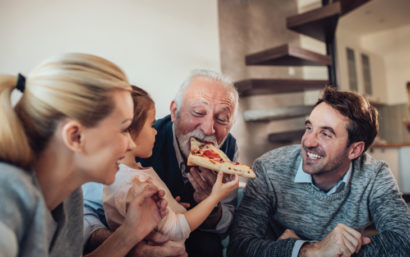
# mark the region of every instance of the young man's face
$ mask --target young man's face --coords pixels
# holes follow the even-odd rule
[[[314,177],[323,175],[328,176],[332,174],[340,175],[347,171],[351,161],[348,154],[349,150],[347,146],[348,140],[348,136],[347,127],[349,123],[349,119],[338,111],[326,103],[323,102],[314,108],[309,118],[305,123],[305,132],[302,138],[301,142],[303,161],[303,170]]]
[[[175,101],[171,105],[171,113],[175,128],[175,132],[182,151],[184,155],[189,154],[189,137],[193,136],[203,140],[210,141],[217,145],[221,145],[228,134],[232,126],[235,107],[235,97],[232,90],[215,81],[208,78],[197,77],[192,80],[191,86],[188,87],[183,98],[179,111],[177,113]]]

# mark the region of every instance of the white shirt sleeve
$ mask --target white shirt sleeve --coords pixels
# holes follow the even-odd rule
[[[17,256],[18,248],[17,239],[15,233],[11,230],[4,224],[0,221],[0,256],[7,257],[13,257]]]

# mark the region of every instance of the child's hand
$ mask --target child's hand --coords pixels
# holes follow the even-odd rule
[[[218,202],[223,199],[230,193],[234,190],[238,188],[239,184],[239,176],[235,174],[232,180],[231,181],[223,182],[224,173],[222,172],[218,172],[217,178],[214,184],[212,189],[211,196],[213,196],[217,198]]]

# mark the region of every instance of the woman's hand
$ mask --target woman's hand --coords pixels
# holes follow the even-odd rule
[[[125,219],[123,223],[120,227],[124,227],[124,232],[128,234],[129,237],[134,239],[135,244],[140,241],[144,238],[156,227],[159,222],[167,213],[167,202],[163,198],[165,194],[163,190],[158,190],[158,188],[151,183],[145,183],[141,192],[137,195],[135,195],[133,200],[129,203]]]

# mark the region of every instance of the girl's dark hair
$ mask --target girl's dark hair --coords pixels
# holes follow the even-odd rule
[[[154,102],[150,96],[146,91],[139,87],[134,85],[132,85],[132,89],[131,94],[134,104],[134,114],[132,122],[130,128],[130,133],[133,138],[137,137],[141,131],[144,124],[147,118],[147,114],[149,110],[155,106]]]
[[[326,87],[323,92],[321,97],[315,105],[316,106],[323,102],[327,103],[342,114],[350,119],[350,122],[347,128],[348,136],[348,146],[355,142],[364,141],[365,144],[364,153],[373,142],[378,133],[378,110],[373,106],[362,96],[356,93],[352,92],[337,91],[336,89],[330,87]]]

